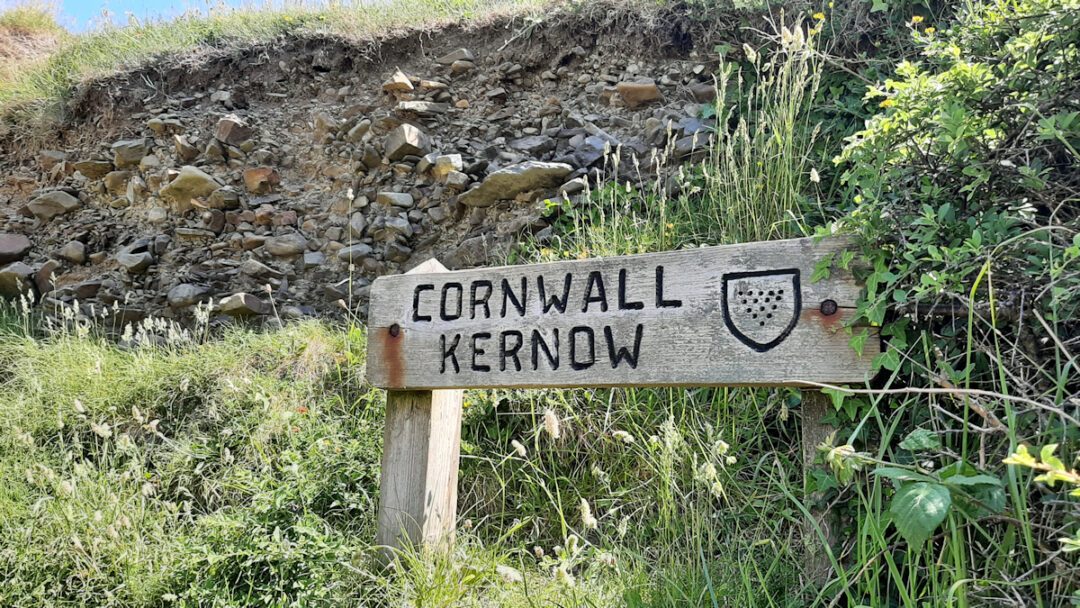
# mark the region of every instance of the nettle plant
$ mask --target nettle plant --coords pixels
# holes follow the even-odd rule
[[[868,90],[865,100],[878,109],[836,158],[843,202],[833,210],[837,219],[820,233],[853,232],[861,237],[861,253],[850,253],[822,262],[814,278],[825,277],[837,267],[853,270],[867,284],[850,327],[852,346],[860,352],[870,335],[865,326],[878,326],[889,347],[875,359],[875,369],[888,371],[885,386],[989,391],[1003,398],[978,401],[953,395],[962,407],[957,418],[908,411],[912,424],[960,424],[949,432],[945,451],[954,463],[930,476],[910,454],[902,473],[881,465],[876,474],[893,479],[898,490],[890,507],[897,516],[910,501],[926,528],[941,522],[960,494],[984,511],[1005,507],[1000,480],[969,465],[986,445],[985,436],[968,439],[971,432],[1001,433],[1008,438],[989,446],[1002,457],[1017,449],[1020,438],[1043,442],[1054,436],[1068,452],[1075,449],[1078,434],[1071,415],[1056,415],[1076,410],[1080,379],[1072,353],[1080,336],[1080,99],[1080,0],[996,0],[971,4],[948,30],[919,17],[907,23],[914,41],[923,48],[921,61],[900,63],[893,77]],[[837,392],[834,396],[840,422],[862,420],[878,402]],[[841,469],[869,462],[852,449],[831,454]],[[921,541],[930,530],[905,531],[897,518],[897,527],[908,541]],[[1020,395],[1033,406],[1017,412],[1009,399]]]

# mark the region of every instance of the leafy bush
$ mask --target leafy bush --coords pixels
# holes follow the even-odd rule
[[[994,0],[969,5],[944,32],[916,17],[909,21],[910,34],[922,49],[921,61],[899,63],[893,77],[869,89],[865,99],[879,109],[836,158],[844,194],[829,232],[854,230],[863,236],[864,254],[831,260],[829,264],[852,268],[867,281],[856,321],[880,326],[890,348],[875,360],[879,385],[910,396],[892,400],[871,390],[872,398],[836,391],[837,422],[847,422],[854,442],[876,448],[876,456],[849,450],[836,458],[840,468],[876,463],[878,476],[891,479],[896,494],[874,482],[865,488],[867,502],[892,500],[889,516],[866,511],[860,527],[874,547],[889,551],[883,528],[892,522],[909,545],[905,560],[916,562],[929,537],[953,563],[950,575],[927,564],[919,577],[901,576],[859,580],[862,589],[908,597],[945,588],[949,577],[975,576],[983,582],[977,587],[956,586],[949,593],[997,600],[1007,595],[1035,603],[1056,602],[1080,584],[1067,557],[1045,547],[1043,530],[1073,527],[1080,510],[1053,489],[999,466],[1024,441],[1060,444],[1066,453],[1077,453],[1080,429],[1077,419],[1080,379],[1074,354],[1080,338],[1080,154],[1080,88],[1080,4],[1074,0]],[[1009,581],[1027,572],[1044,574],[1073,572],[1054,585],[1009,589]],[[938,443],[894,450],[892,440],[908,434],[931,431]],[[986,560],[986,547],[1015,552],[1020,560]],[[903,417],[903,424],[883,424],[886,410]],[[853,334],[852,345],[860,349],[869,335],[864,331]]]

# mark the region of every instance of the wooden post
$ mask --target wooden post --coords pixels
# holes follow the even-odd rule
[[[816,584],[823,585],[828,581],[832,571],[832,566],[825,545],[833,548],[836,538],[832,514],[826,509],[818,507],[816,503],[821,500],[823,492],[808,492],[814,470],[820,467],[814,465],[818,453],[817,446],[828,440],[834,429],[822,422],[829,412],[830,398],[819,390],[803,389],[801,393],[802,399],[802,447],[804,463],[804,498],[812,519],[804,524],[804,546],[807,552],[806,569],[809,579]],[[816,527],[820,529],[824,536],[824,544],[818,534]]]
[[[392,390],[387,392],[385,425],[376,544],[382,547],[382,558],[390,562],[395,550],[410,544],[438,545],[451,543],[456,523],[457,491],[463,390],[434,390],[424,391]],[[368,339],[401,342],[406,338],[400,327],[381,330]],[[432,259],[415,268],[412,273],[448,272],[439,262]]]

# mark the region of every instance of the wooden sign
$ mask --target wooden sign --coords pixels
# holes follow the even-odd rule
[[[836,383],[866,381],[879,346],[878,339],[868,340],[861,356],[852,349],[845,323],[851,318],[859,289],[851,275],[834,267],[829,278],[811,282],[816,263],[850,246],[845,239],[814,240],[806,238],[587,260],[433,273],[422,272],[377,278],[371,289],[367,377],[375,387],[395,389],[424,389],[522,387],[705,386],[765,386],[798,385],[806,381]]]

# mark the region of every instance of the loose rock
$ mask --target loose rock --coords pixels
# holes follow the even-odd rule
[[[463,204],[474,207],[484,207],[489,206],[500,200],[514,199],[519,194],[535,190],[551,188],[561,183],[573,169],[570,165],[563,163],[554,163],[535,161],[529,161],[506,167],[488,175],[480,185],[464,193],[460,198]]]
[[[23,259],[32,248],[32,244],[27,236],[20,234],[0,234],[0,265],[8,264]]]
[[[384,146],[387,158],[392,161],[400,160],[408,155],[422,156],[430,151],[430,139],[425,133],[415,126],[408,124],[401,124],[388,137]]]
[[[41,196],[30,202],[28,206],[31,213],[41,221],[46,222],[57,216],[67,214],[82,208],[83,204],[79,199],[63,191],[54,191]]]

